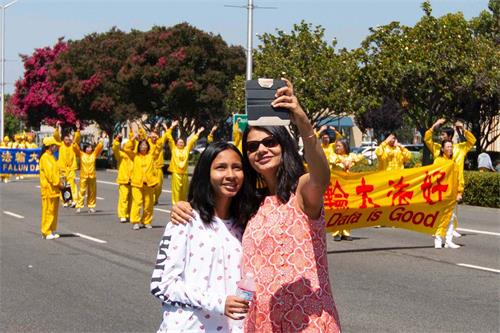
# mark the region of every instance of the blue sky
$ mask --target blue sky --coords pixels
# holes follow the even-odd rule
[[[246,6],[247,0],[20,0],[6,10],[6,72],[5,76],[6,92],[11,93],[14,88],[13,84],[23,73],[23,66],[18,54],[32,54],[35,48],[54,45],[58,37],[63,36],[67,39],[79,39],[92,32],[104,32],[115,26],[124,31],[132,29],[148,30],[155,25],[169,26],[182,22],[187,22],[205,31],[221,35],[229,44],[246,45],[246,9],[224,7],[224,5]],[[277,7],[277,9],[255,9],[254,14],[254,33],[274,32],[277,28],[289,32],[294,24],[302,20],[325,28],[325,38],[329,41],[337,37],[338,47],[356,48],[367,34],[369,27],[386,24],[392,21],[398,21],[406,25],[414,25],[422,15],[421,0],[300,0],[274,1],[254,0],[254,5],[264,7]],[[439,16],[451,12],[461,11],[468,19],[487,9],[488,0],[431,0],[434,15]],[[11,0],[0,0],[1,5],[8,4]],[[255,37],[254,46],[259,41]]]

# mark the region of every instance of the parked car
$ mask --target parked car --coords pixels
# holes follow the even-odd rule
[[[422,144],[403,144],[403,146],[411,152],[414,157],[418,157],[421,152],[422,154],[424,147],[424,145]]]

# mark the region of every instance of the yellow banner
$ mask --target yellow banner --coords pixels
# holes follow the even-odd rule
[[[407,229],[433,235],[440,225],[445,226],[450,219],[456,202],[457,188],[457,181],[453,163],[449,163],[394,171],[384,171],[365,173],[347,173],[340,171],[332,171],[330,184],[324,196],[326,228],[328,232],[345,229],[352,229],[383,225]]]

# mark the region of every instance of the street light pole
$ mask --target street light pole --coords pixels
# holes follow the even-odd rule
[[[252,80],[252,72],[253,68],[252,63],[253,38],[253,11],[255,8],[262,9],[277,9],[277,7],[266,7],[254,6],[253,0],[248,0],[246,7],[244,6],[224,5],[225,7],[247,8],[247,40],[246,57],[247,61],[246,68],[246,80]]]
[[[15,0],[5,5],[0,5],[0,9],[2,13],[2,23],[1,46],[1,111],[0,124],[1,122],[0,131],[0,139],[3,140],[4,136],[4,132],[5,126],[4,122],[5,106],[5,10],[9,7],[14,4],[20,0]]]

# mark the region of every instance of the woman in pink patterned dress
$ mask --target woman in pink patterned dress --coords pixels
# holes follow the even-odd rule
[[[285,333],[300,332],[340,332],[340,324],[329,282],[323,204],[323,196],[330,179],[329,165],[307,117],[294,95],[291,83],[287,81],[287,87],[279,89],[272,107],[288,109],[293,122],[298,128],[304,144],[304,150],[309,173],[306,173],[295,142],[284,127],[248,127],[243,136],[243,149],[244,163],[250,165],[251,169],[247,177],[257,190],[255,200],[248,203],[256,213],[248,222],[243,237],[242,277],[249,272],[254,274],[256,286],[256,292],[245,321],[245,332],[281,332]],[[176,205],[173,209],[172,220],[179,222],[186,221],[188,217],[186,209]]]
[[[294,94],[291,83],[287,81],[287,87],[279,89],[272,107],[288,109],[293,123],[297,126],[303,141],[306,161],[308,165],[309,173],[305,172],[295,142],[284,127],[249,127],[245,132],[243,138],[243,149],[244,161],[251,165],[249,179],[257,187],[258,182],[268,185],[257,194],[258,211],[248,222],[243,238],[242,277],[248,272],[254,273],[257,290],[245,323],[245,332],[340,332],[340,324],[329,281],[324,224],[323,195],[330,181],[329,166],[312,126]]]

